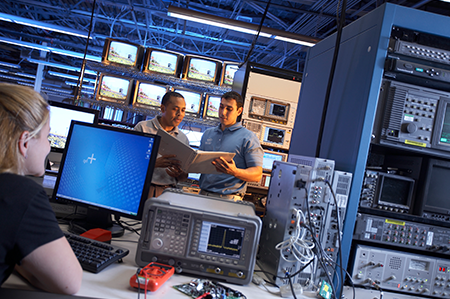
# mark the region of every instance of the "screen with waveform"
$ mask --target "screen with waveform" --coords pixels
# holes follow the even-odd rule
[[[229,226],[206,221],[205,220],[202,224],[201,236],[198,250],[202,252],[215,254],[227,257],[235,258],[239,259],[240,257],[245,230],[244,228],[238,227]]]

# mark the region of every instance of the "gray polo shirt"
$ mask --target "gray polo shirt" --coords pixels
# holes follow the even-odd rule
[[[177,180],[166,173],[166,168],[155,168],[153,173],[152,180],[152,184],[160,185],[162,186],[171,185],[175,186],[177,184]],[[150,120],[146,121],[142,121],[137,124],[134,128],[134,130],[152,134],[156,134],[159,129],[163,129],[160,124],[158,120],[161,116],[157,116]],[[179,127],[175,127],[172,131],[168,132],[171,135],[178,139],[185,144],[189,145],[189,141],[186,135],[177,128]],[[158,158],[162,155],[158,154]]]

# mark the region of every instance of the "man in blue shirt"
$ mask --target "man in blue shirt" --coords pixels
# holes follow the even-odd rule
[[[247,186],[247,182],[253,182],[260,181],[262,176],[263,150],[257,137],[255,134],[242,126],[241,122],[237,122],[237,118],[243,112],[243,100],[240,94],[233,91],[225,93],[222,97],[219,109],[219,114],[220,124],[216,127],[210,128],[205,131],[201,139],[200,150],[207,151],[217,151],[232,152],[236,154],[232,161],[228,161],[221,157],[212,162],[219,174],[202,174],[199,183],[201,190],[200,194],[216,196],[236,200],[242,199],[245,194]]]

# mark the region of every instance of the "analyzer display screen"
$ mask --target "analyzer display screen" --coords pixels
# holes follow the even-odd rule
[[[263,141],[268,142],[276,143],[279,144],[283,144],[284,140],[285,132],[285,130],[266,127],[264,134]]]
[[[240,227],[236,227],[207,221],[203,221],[202,225],[201,234],[198,251],[210,254],[214,254],[226,257],[239,259],[241,254],[243,239],[244,239],[245,229]]]

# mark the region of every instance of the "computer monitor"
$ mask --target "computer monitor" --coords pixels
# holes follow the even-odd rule
[[[102,64],[110,65],[133,68],[133,69],[140,70],[141,68],[144,51],[144,47],[138,44],[118,39],[106,38],[103,50],[102,57]]]
[[[99,81],[97,90],[96,99],[100,101],[104,101],[113,102],[126,105],[130,104],[130,100],[133,93],[133,89],[135,84],[135,80],[128,77],[116,75],[108,74],[100,74]]]
[[[133,99],[133,106],[142,108],[146,108],[154,110],[159,109],[163,97],[168,90],[167,86],[155,84],[150,82],[142,81],[138,80],[136,84],[135,93]]]
[[[50,110],[50,128],[49,139],[52,151],[57,152],[63,152],[65,145],[71,121],[73,120],[91,123],[98,123],[99,111],[94,109],[58,102],[52,101],[48,101]]]
[[[188,115],[199,118],[201,115],[200,111],[201,111],[203,97],[203,93],[198,91],[188,89],[180,88],[175,88],[174,91],[180,93],[184,97],[186,104],[186,115]]]
[[[87,207],[87,218],[73,223],[72,229],[79,232],[93,228],[111,229],[114,235],[120,235],[124,231],[119,227],[114,227],[112,223],[111,214],[138,220],[142,218],[143,205],[147,199],[160,140],[160,136],[109,126],[76,122],[72,122],[70,128],[66,146],[62,159],[53,194],[53,201],[58,202],[66,202]]]
[[[199,81],[210,83],[217,84],[220,76],[221,72],[222,61],[215,59],[200,56],[192,55],[186,55],[184,59],[183,74],[182,79],[188,80]]]
[[[221,100],[221,96],[219,95],[207,94],[205,97],[205,101],[203,114],[203,118],[206,119],[215,120],[219,120],[219,108]]]
[[[275,152],[277,151],[264,150],[263,161],[263,171],[266,172],[271,172],[272,170],[273,165],[274,161],[281,161],[286,162],[287,160],[288,155],[287,153]]]
[[[182,70],[183,64],[184,55],[179,53],[170,51],[151,48],[147,48],[144,63],[143,72],[153,74],[160,74],[174,77],[179,78]]]

